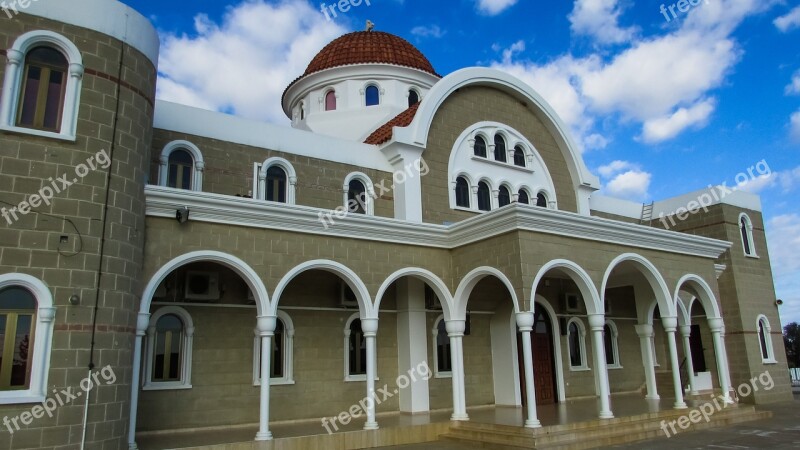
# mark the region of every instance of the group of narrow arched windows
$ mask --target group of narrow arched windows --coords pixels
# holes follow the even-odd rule
[[[494,137],[493,142],[493,158],[495,162],[508,163],[509,152],[507,146],[506,138],[498,132]],[[477,157],[484,158],[488,158],[488,147],[486,138],[481,135],[476,135],[474,141],[473,154]],[[512,162],[514,166],[521,167],[527,167],[527,156],[522,144],[517,144],[514,148]]]
[[[455,203],[457,207],[473,209],[472,191],[469,180],[464,176],[460,176],[456,178],[455,187]],[[492,189],[487,181],[482,180],[478,182],[477,187],[476,204],[478,211],[490,211],[492,208]],[[505,185],[501,185],[498,190],[497,195],[497,206],[500,207],[506,206],[514,201],[511,189]],[[524,204],[531,204],[531,197],[527,188],[522,188],[517,191],[516,202]],[[549,203],[547,195],[543,190],[536,194],[536,201],[535,206],[547,208]]]
[[[381,89],[376,84],[369,84],[364,90],[364,106],[368,107],[373,106],[377,106],[381,104]],[[338,107],[338,96],[335,89],[330,89],[325,93],[324,100],[324,111],[336,111]],[[414,88],[408,90],[408,106],[410,107],[420,102],[421,98],[419,92]]]

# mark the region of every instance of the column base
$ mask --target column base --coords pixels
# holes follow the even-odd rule
[[[138,446],[137,446],[136,442],[131,442],[133,443],[129,443],[129,445],[128,449],[131,450],[138,450]]]
[[[469,416],[466,414],[455,414],[455,413],[451,415],[451,421],[469,421]]]
[[[377,422],[366,422],[363,429],[367,431],[378,430],[379,428],[379,426]]]
[[[644,398],[647,400],[660,400],[660,396],[659,395],[649,396],[649,395]]]
[[[256,434],[255,441],[266,441],[274,439],[273,438],[273,434],[269,431],[265,431],[267,432],[259,432]]]
[[[599,418],[602,419],[613,419],[614,417],[613,413],[610,411],[602,411],[601,413],[600,411]]]
[[[526,420],[524,426],[527,428],[541,428],[542,426],[539,420],[537,419],[533,419],[535,420]]]
[[[674,407],[674,409],[687,409],[688,407],[686,403],[684,402],[675,402]]]
[[[691,391],[690,390],[689,395],[695,396],[699,395],[699,392],[697,391]]]

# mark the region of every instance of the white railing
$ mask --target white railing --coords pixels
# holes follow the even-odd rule
[[[792,384],[800,384],[800,368],[790,368],[789,371]]]

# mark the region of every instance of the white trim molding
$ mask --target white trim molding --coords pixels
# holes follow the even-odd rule
[[[3,85],[0,97],[0,130],[16,133],[69,141],[75,141],[80,100],[80,95],[84,71],[84,67],[81,54],[77,47],[70,40],[63,36],[48,30],[36,30],[21,35],[7,52],[7,60]],[[39,46],[44,46],[56,49],[64,56],[68,64],[68,70],[62,111],[60,128],[58,132],[52,132],[17,126],[16,124],[25,68],[25,62],[28,52]]]
[[[349,211],[349,186],[352,181],[359,181],[364,185],[365,191],[364,207],[366,216],[374,216],[374,200],[376,196],[374,189],[374,185],[369,176],[361,172],[352,172],[345,177],[343,184],[343,203],[345,210]]]
[[[266,201],[267,187],[266,182],[268,171],[272,166],[276,166],[282,169],[285,173],[287,178],[286,193],[286,200],[285,204],[294,205],[296,201],[296,188],[298,180],[297,174],[292,164],[284,158],[277,157],[273,157],[265,160],[258,168],[258,177],[257,184],[254,188],[254,197],[259,200]],[[274,202],[277,203],[284,203],[282,202]]]
[[[48,390],[48,380],[54,323],[56,310],[49,287],[40,280],[29,275],[14,273],[0,274],[0,290],[11,287],[17,287],[26,289],[32,294],[36,301],[36,322],[34,332],[34,346],[32,354],[30,381],[28,389],[8,391],[0,391],[0,405],[9,404],[41,403],[47,398]]]
[[[270,385],[273,386],[296,384],[293,377],[293,344],[295,332],[295,328],[290,316],[285,311],[279,310],[277,313],[277,320],[283,323],[283,347],[282,358],[283,376],[275,378],[270,377]],[[262,342],[260,331],[255,327],[254,333],[253,372],[253,386],[261,386],[260,370],[261,340]],[[273,341],[275,337],[273,334]]]
[[[150,324],[147,329],[144,377],[142,390],[170,390],[191,389],[192,358],[193,340],[195,329],[191,316],[184,308],[176,306],[166,306],[158,309],[151,317]],[[156,329],[159,319],[167,315],[175,315],[181,320],[183,327],[183,335],[181,353],[181,361],[180,378],[176,381],[152,381],[155,341]]]
[[[753,234],[753,226],[752,221],[746,213],[741,213],[738,219],[737,226],[742,242],[744,256],[752,258],[759,258],[756,250],[754,237]],[[745,229],[741,230],[743,226]]]
[[[759,349],[762,356],[762,363],[771,365],[778,363],[775,357],[774,349],[772,343],[771,326],[768,319],[765,315],[762,314],[757,317],[756,326],[756,330],[759,341]],[[764,342],[763,347],[762,348],[761,338]],[[763,353],[766,349],[766,354]]]
[[[159,162],[159,176],[158,183],[160,186],[167,187],[169,174],[169,159],[172,153],[179,150],[187,151],[191,155],[193,162],[193,169],[191,187],[192,191],[203,191],[203,175],[205,164],[202,153],[198,147],[190,142],[185,140],[177,140],[169,143],[165,146],[160,155]]]

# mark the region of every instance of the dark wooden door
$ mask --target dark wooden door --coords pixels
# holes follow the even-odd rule
[[[704,352],[703,344],[699,325],[692,325],[691,328],[690,341],[690,345],[692,356],[693,367],[696,372],[707,372],[707,367]]]
[[[551,347],[551,336],[547,334],[532,333],[532,338],[534,361],[534,382],[536,393],[536,401],[537,405],[544,405],[556,403],[555,397],[554,380],[553,363]]]

